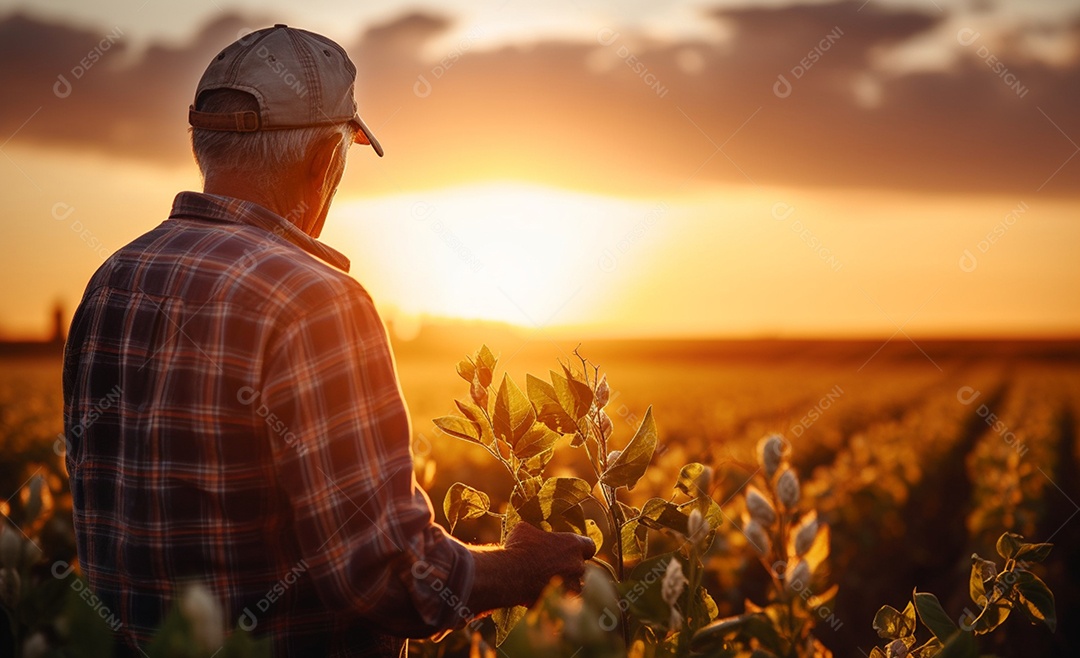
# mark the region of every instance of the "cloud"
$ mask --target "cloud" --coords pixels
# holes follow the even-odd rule
[[[347,48],[358,67],[357,97],[362,112],[387,149],[387,158],[364,170],[364,188],[375,191],[464,182],[481,178],[516,178],[617,193],[664,193],[703,183],[883,188],[959,192],[1078,194],[1080,159],[1068,162],[1080,137],[1080,60],[1054,64],[1025,55],[1022,46],[1034,37],[1017,24],[1013,40],[961,37],[943,12],[880,8],[879,3],[839,2],[831,4],[713,10],[705,17],[717,25],[715,41],[664,42],[599,24],[595,41],[546,41],[483,50],[484,25],[460,31],[449,18],[414,12],[359,31]],[[209,59],[246,29],[264,24],[230,14],[206,26],[191,44],[155,45],[136,55],[128,51],[125,35],[104,50],[102,40],[112,33],[49,23],[17,14],[0,19],[0,58],[13,64],[0,68],[0,85],[15,91],[0,109],[0,132],[16,141],[63,149],[79,148],[170,165],[190,160],[185,113],[196,83]],[[890,48],[922,38],[947,39],[958,56],[950,69],[899,73],[879,70],[875,64]],[[61,99],[54,93],[60,75],[70,80],[70,93]],[[1064,27],[1066,39],[1080,45],[1078,22]],[[77,76],[74,72],[97,48],[99,56]]]

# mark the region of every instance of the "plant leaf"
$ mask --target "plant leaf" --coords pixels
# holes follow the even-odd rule
[[[702,495],[707,495],[707,492],[700,492],[696,484],[697,480],[706,467],[702,463],[693,462],[682,467],[679,473],[675,488],[688,496],[695,498]]]
[[[529,609],[523,606],[515,606],[511,608],[500,608],[493,611],[491,615],[496,627],[496,646],[501,645],[505,640],[511,631],[524,617]]]
[[[568,415],[575,420],[579,420],[588,413],[591,403],[591,397],[592,393],[588,386],[572,378],[572,374],[564,366],[564,371],[569,374],[566,376],[560,375],[551,370],[550,374],[553,386],[560,404]]]
[[[570,434],[577,431],[576,420],[567,413],[554,387],[549,383],[530,374],[526,376],[527,390],[528,397],[537,410],[537,420],[553,430],[562,434]]]
[[[912,635],[914,631],[914,610],[910,601],[903,614],[889,605],[882,606],[877,612],[873,621],[873,627],[880,637],[884,639],[894,640]],[[909,609],[911,617],[909,618]]]
[[[479,406],[470,401],[464,400],[455,400],[455,404],[464,417],[473,422],[478,426],[480,433],[480,440],[483,444],[491,446],[494,442],[494,439],[489,422]]]
[[[513,445],[514,454],[520,459],[525,460],[552,449],[560,435],[542,423],[535,422],[524,434],[517,443]]]
[[[535,455],[523,460],[519,467],[519,471],[522,471],[529,476],[539,476],[554,456],[554,448],[550,448]]]
[[[628,521],[621,526],[621,533],[624,563],[634,563],[639,562],[645,557],[647,548],[647,529],[638,519],[634,519]]]
[[[570,392],[574,400],[576,412],[579,414],[577,418],[584,416],[591,409],[594,398],[594,394],[591,388],[587,383],[580,380],[568,366],[563,365],[562,368],[569,384]]]
[[[1000,556],[1006,559],[1013,559],[1019,550],[1023,542],[1023,536],[1009,532],[1005,532],[998,539],[996,545],[996,549]]]
[[[973,626],[975,635],[982,635],[991,632],[1003,623],[1008,617],[1011,612],[1011,606],[1007,603],[995,603],[985,610],[981,617],[976,621],[972,622],[970,619],[962,622],[964,629]]]
[[[970,597],[974,603],[981,607],[985,605],[987,600],[985,593],[985,587],[983,578],[984,568],[981,562],[987,562],[976,555],[973,555],[972,562],[972,566],[969,578],[969,593]]]
[[[651,498],[643,505],[640,515],[640,523],[646,527],[659,530],[665,528],[686,535],[688,531],[688,515],[682,513],[675,504],[662,498]]]
[[[945,642],[940,651],[936,653],[935,658],[978,658],[979,654],[978,646],[972,633],[962,631],[955,634]]]
[[[452,532],[460,520],[484,517],[490,507],[490,499],[486,493],[482,492],[460,482],[455,482],[448,490],[444,499],[443,508]]]
[[[1017,569],[1015,573],[1019,577],[1016,587],[1019,594],[1020,607],[1033,622],[1043,622],[1054,633],[1057,622],[1055,600],[1052,592],[1045,583],[1034,573],[1024,570]]]
[[[635,435],[626,447],[608,467],[601,477],[601,483],[614,488],[624,486],[631,490],[644,474],[648,467],[656,447],[657,441],[657,430],[650,405]]]
[[[481,437],[482,436],[480,426],[476,423],[463,417],[451,415],[447,415],[434,419],[433,423],[442,431],[447,434],[463,440],[470,441],[475,443],[482,444]]]
[[[584,480],[574,477],[553,477],[546,480],[536,495],[525,502],[521,507],[521,517],[530,520],[537,517],[542,521],[548,521],[557,520],[573,509],[580,513],[579,504],[591,496],[592,486]],[[579,526],[580,530],[584,532],[584,520],[582,516]],[[574,516],[570,521],[576,521],[578,516]]]
[[[493,372],[496,366],[497,360],[486,344],[481,347],[476,356],[476,372],[480,385],[485,388],[489,386],[493,379]]]
[[[596,547],[596,552],[599,553],[604,542],[604,534],[596,522],[592,519],[585,519],[585,527],[586,535],[591,539],[592,539]]]
[[[471,383],[474,379],[475,367],[472,361],[468,359],[463,359],[456,365],[456,371],[459,376],[467,382]]]
[[[528,399],[508,375],[504,375],[495,400],[492,422],[495,436],[513,447],[525,435],[535,422],[535,411]]]
[[[1038,562],[1044,561],[1048,556],[1054,544],[1046,543],[1023,543],[1017,553],[1016,559]]]
[[[914,591],[913,596],[915,608],[922,623],[943,643],[960,630],[945,611],[935,595],[929,593]]]

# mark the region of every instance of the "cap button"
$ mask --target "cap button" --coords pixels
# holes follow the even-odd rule
[[[289,27],[285,24],[275,24],[274,27],[277,28],[286,28]]]

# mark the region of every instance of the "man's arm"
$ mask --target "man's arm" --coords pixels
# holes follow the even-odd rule
[[[504,548],[467,547],[435,524],[430,502],[413,475],[409,424],[384,329],[369,298],[358,288],[354,294],[336,296],[285,322],[281,333],[270,347],[263,383],[264,400],[295,440],[290,443],[276,436],[275,462],[281,487],[293,508],[293,535],[327,609],[349,611],[394,635],[418,637],[463,624],[469,616],[495,608],[532,603],[554,575],[575,586],[583,571],[583,560],[595,550],[590,540],[572,535],[545,533],[522,522],[510,535]]]

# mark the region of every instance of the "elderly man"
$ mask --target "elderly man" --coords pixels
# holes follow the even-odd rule
[[[370,145],[381,157],[383,149],[357,113],[353,93],[355,67],[339,45],[317,34],[278,25],[245,36],[217,55],[201,78],[189,116],[194,154],[204,179],[204,193],[180,192],[168,219],[111,256],[91,279],[73,321],[64,362],[65,421],[79,560],[94,592],[120,617],[122,644],[135,656],[188,582],[203,582],[224,605],[226,628],[238,626],[271,638],[277,656],[394,656],[408,637],[421,637],[463,624],[471,616],[497,607],[532,603],[553,576],[577,583],[595,546],[586,538],[518,525],[501,548],[461,544],[434,523],[430,502],[413,477],[409,422],[384,328],[366,291],[348,275],[348,259],[318,240],[352,143]],[[97,402],[119,386],[120,402],[89,417]]]

